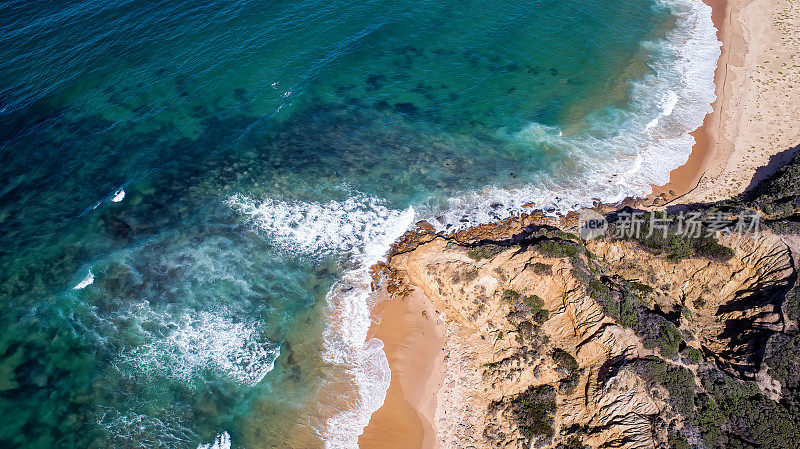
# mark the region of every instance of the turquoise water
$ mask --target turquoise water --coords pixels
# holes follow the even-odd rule
[[[161,447],[192,449],[214,443],[235,448],[350,447],[389,384],[380,342],[365,338],[370,321],[367,266],[381,257],[388,243],[416,220],[426,218],[440,228],[454,228],[507,215],[531,200],[548,210],[565,210],[597,197],[612,199],[643,192],[687,158],[692,141],[686,133],[699,125],[714,94],[710,85],[718,49],[708,10],[699,0],[476,2],[379,1],[221,2],[66,1],[33,2],[0,0],[0,324],[0,440],[20,448]]]

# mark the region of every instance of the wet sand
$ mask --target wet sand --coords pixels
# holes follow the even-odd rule
[[[686,163],[675,169],[670,174],[670,181],[662,186],[653,186],[653,193],[650,198],[661,196],[669,200],[673,200],[686,194],[697,186],[700,179],[706,171],[708,162],[715,157],[714,151],[715,147],[712,143],[716,140],[716,132],[721,110],[725,102],[725,81],[727,69],[727,62],[731,55],[741,51],[738,45],[733,45],[733,38],[729,21],[727,8],[729,0],[704,0],[705,3],[712,7],[712,19],[717,30],[717,37],[723,44],[714,79],[716,88],[715,92],[717,99],[712,105],[713,111],[705,117],[703,125],[691,134],[696,142]]]

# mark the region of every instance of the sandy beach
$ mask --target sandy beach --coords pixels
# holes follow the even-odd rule
[[[678,199],[682,202],[704,202],[720,200],[739,194],[755,183],[770,175],[797,153],[800,140],[800,129],[797,125],[800,113],[793,105],[800,99],[800,68],[798,64],[796,50],[800,44],[800,7],[789,0],[707,0],[714,10],[713,17],[723,47],[715,78],[717,99],[703,126],[694,133],[697,142],[687,163],[672,172],[670,182],[663,186],[654,187],[654,196],[662,195],[672,201]]]
[[[432,303],[419,291],[412,291],[407,294],[390,297],[385,290],[380,292],[381,298],[372,314],[377,320],[370,329],[370,337],[382,339],[391,370],[391,382],[383,407],[373,414],[369,424],[359,439],[359,446],[363,449],[401,449],[437,447],[433,425],[437,391],[441,385],[443,370],[443,326]]]
[[[788,0],[705,0],[713,9],[713,19],[723,46],[715,78],[717,100],[702,127],[693,133],[696,143],[686,164],[674,170],[667,185],[654,187],[652,197],[662,197],[668,201],[695,202],[715,201],[741,193],[754,183],[773,173],[800,149],[800,110],[793,106],[800,101],[800,64],[795,49],[800,48],[800,7]],[[361,448],[438,448],[441,434],[448,433],[446,426],[439,426],[436,417],[446,415],[441,408],[456,408],[460,405],[446,403],[459,395],[447,393],[454,388],[439,388],[443,384],[461,384],[452,371],[467,372],[445,360],[444,354],[457,354],[458,346],[451,331],[437,317],[436,308],[425,295],[417,291],[401,299],[397,297],[380,302],[374,315],[378,320],[369,333],[383,341],[392,373],[391,383],[384,406],[376,412],[359,441]],[[471,382],[466,381],[459,388],[467,388]]]

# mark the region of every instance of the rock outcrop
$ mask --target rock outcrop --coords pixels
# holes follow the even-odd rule
[[[800,436],[799,395],[800,343],[797,333],[798,300],[796,255],[800,239],[795,235],[779,235],[769,230],[753,235],[720,234],[685,243],[677,233],[661,241],[607,236],[586,241],[576,236],[577,219],[556,222],[535,213],[456,233],[438,233],[424,222],[395,246],[384,271],[396,296],[418,288],[435,306],[440,318],[448,324],[445,347],[445,377],[439,393],[435,426],[441,448],[583,448],[795,447]],[[693,211],[733,214],[755,204],[772,204],[752,193],[746,203],[733,201],[717,205],[693,205]],[[770,185],[793,185],[793,180],[772,179]],[[783,224],[773,221],[768,228],[784,230]],[[796,170],[785,170],[777,176],[792,176]]]

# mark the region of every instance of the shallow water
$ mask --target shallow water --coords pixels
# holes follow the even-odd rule
[[[380,405],[389,378],[379,341],[364,342],[370,320],[367,266],[381,257],[387,244],[418,218],[451,228],[506,215],[530,200],[556,211],[596,197],[612,198],[641,192],[687,158],[692,139],[685,133],[699,125],[711,99],[708,93],[718,48],[707,8],[695,0],[479,2],[163,2],[91,1],[38,3],[0,0],[0,296],[5,304],[0,315],[0,439],[18,447],[197,447],[202,444],[241,448],[351,446],[372,409]]]

